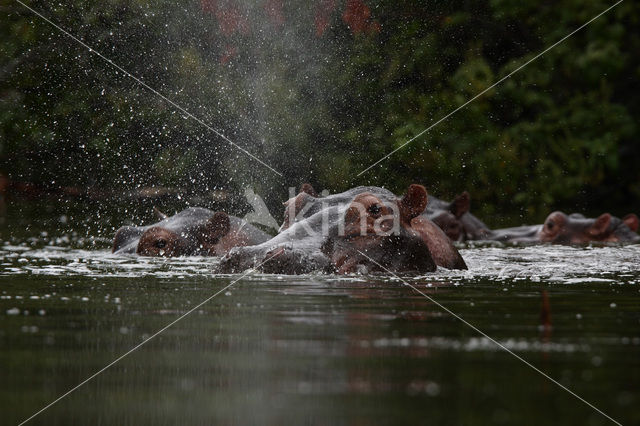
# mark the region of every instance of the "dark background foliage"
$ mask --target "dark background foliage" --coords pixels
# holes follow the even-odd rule
[[[239,195],[250,185],[273,206],[287,197],[286,188],[306,181],[333,192],[362,184],[382,185],[400,193],[410,182],[421,182],[434,194],[447,199],[466,189],[472,194],[473,210],[493,226],[539,222],[553,209],[591,214],[640,212],[640,180],[638,135],[640,64],[640,5],[626,1],[361,176],[359,172],[614,3],[605,1],[526,2],[511,0],[469,1],[375,1],[371,0],[257,1],[208,0],[183,2],[77,1],[58,3],[31,1],[29,5],[283,174],[276,175],[235,148],[14,1],[2,0],[0,6],[5,17],[0,23],[0,172],[16,182],[28,182],[51,188],[70,187],[124,190],[154,186],[174,187],[185,193],[205,195],[220,189]]]

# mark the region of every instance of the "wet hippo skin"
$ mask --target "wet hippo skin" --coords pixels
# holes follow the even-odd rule
[[[622,220],[608,213],[603,214],[596,218],[587,218],[580,214],[575,214],[568,215],[559,211],[550,214],[542,225],[524,226],[492,230],[483,240],[511,243],[527,243],[531,244],[542,243],[550,243],[571,245],[576,244],[584,244],[592,242],[625,243],[640,243],[640,237],[637,233],[639,221],[635,214],[628,214]]]
[[[380,187],[366,186],[359,186],[351,189],[344,192],[320,197],[310,184],[306,183],[301,186],[299,194],[283,203],[285,207],[284,216],[284,221],[279,230],[283,231],[296,222],[309,218],[323,209],[335,206],[341,206],[345,207],[359,194],[367,192],[376,195],[382,202],[393,202],[397,197],[392,192]]]
[[[478,218],[470,213],[470,194],[466,191],[456,197],[450,202],[445,201],[429,195],[429,202],[423,215],[434,223],[453,241],[464,241],[481,239],[489,233],[489,227]]]
[[[314,196],[308,188],[286,202],[287,213],[280,233],[272,239],[256,246],[235,248],[221,260],[220,272],[237,272],[256,267],[266,272],[281,273],[304,273],[315,271],[345,273],[383,271],[390,270],[394,272],[429,272],[435,270],[436,264],[425,239],[435,236],[439,241],[434,246],[441,249],[437,259],[447,259],[445,267],[467,267],[442,231],[438,234],[425,232],[423,223],[418,223],[419,229],[413,229],[412,221],[424,211],[427,203],[427,192],[421,185],[411,185],[403,197],[399,198],[386,189],[374,187],[358,187],[342,193],[320,198]]]
[[[470,202],[469,193],[465,191],[450,202],[444,201],[429,194],[426,208],[421,215],[438,225],[452,241],[464,241],[468,239],[477,239],[488,232],[489,227],[469,212]],[[390,200],[396,196],[389,191],[382,188],[362,186],[354,188],[342,193],[319,197],[316,192],[310,184],[306,183],[301,186],[299,194],[285,202],[284,222],[279,230],[284,230],[292,223],[310,216],[320,210],[325,206],[344,205],[352,200],[354,196],[364,192],[371,192]]]

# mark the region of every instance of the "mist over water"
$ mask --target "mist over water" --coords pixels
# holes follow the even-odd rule
[[[249,185],[273,207],[286,195],[286,188],[307,181],[336,193],[360,183],[384,186],[399,194],[410,183],[424,183],[431,192],[447,200],[464,190],[471,191],[475,210],[487,216],[495,213],[533,223],[541,221],[553,208],[596,215],[607,209],[620,217],[637,207],[637,176],[628,163],[636,151],[633,88],[626,87],[634,62],[623,60],[637,43],[625,20],[609,13],[596,25],[619,25],[620,33],[602,31],[582,32],[525,69],[357,180],[358,173],[509,72],[533,54],[575,28],[578,13],[560,14],[561,26],[549,24],[555,19],[540,15],[521,19],[532,11],[525,5],[506,3],[392,3],[358,0],[280,1],[201,0],[180,4],[162,2],[94,4],[80,0],[64,4],[33,1],[30,6],[284,175],[275,174],[93,54],[17,3],[8,6],[9,20],[0,28],[7,37],[1,49],[8,54],[2,66],[2,169],[23,192],[29,192],[29,182],[47,191],[66,194],[166,188],[185,196],[197,195],[204,205],[222,190],[233,200]],[[595,16],[605,6],[595,3],[577,12]],[[611,87],[604,99],[598,88]],[[575,76],[569,85],[563,75]],[[509,218],[503,226],[518,223]]]
[[[331,160],[321,147],[338,143],[340,130],[330,118],[333,98],[341,95],[336,92],[333,71],[345,60],[334,35],[328,33],[332,25],[341,32],[350,32],[341,17],[342,11],[334,2],[287,2],[277,1],[245,2],[212,0],[202,2],[192,11],[203,31],[209,35],[195,45],[195,58],[210,76],[210,81],[199,81],[185,102],[200,109],[233,141],[283,175],[278,175],[241,152],[223,146],[227,143],[212,135],[198,155],[198,160],[223,169],[226,178],[221,179],[237,189],[251,186],[273,206],[285,195],[286,187],[317,179],[314,173],[320,163]],[[212,149],[222,145],[222,151]]]

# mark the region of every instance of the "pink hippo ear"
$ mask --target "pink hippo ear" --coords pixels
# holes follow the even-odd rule
[[[212,230],[216,231],[222,235],[226,234],[230,228],[230,220],[228,215],[225,212],[219,211],[214,213],[213,217],[209,219],[208,223]]]
[[[423,213],[427,205],[427,192],[424,186],[417,184],[411,184],[406,193],[399,203],[401,216],[408,224],[413,218],[418,216]]]
[[[455,198],[449,205],[449,211],[457,218],[459,218],[470,210],[470,197],[469,192],[465,191],[457,196]]]
[[[284,222],[280,230],[286,229],[294,223],[297,216],[303,209],[306,204],[310,201],[314,199],[315,197],[301,189],[301,192],[293,198],[290,199],[283,203],[285,208],[284,217]],[[304,186],[309,184],[302,185],[304,189]]]
[[[229,216],[225,213],[221,211],[218,211],[206,222],[205,227],[205,231],[203,237],[204,241],[211,244],[215,244],[218,240],[229,232],[231,226]]]
[[[169,216],[161,211],[155,206],[154,205],[153,210],[154,216],[159,220],[163,220],[168,218]]]
[[[301,191],[299,194],[283,203],[285,207],[289,208],[292,202],[295,203],[293,207],[296,215],[303,209],[306,204],[314,198],[314,197],[308,194],[307,192]]]
[[[640,224],[640,221],[637,215],[633,213],[632,213],[625,215],[622,220],[632,231],[637,232]]]
[[[601,236],[605,235],[609,227],[611,220],[611,215],[608,213],[604,213],[597,218],[591,226],[588,231],[593,237]]]
[[[308,183],[303,183],[305,184],[302,184],[300,189],[300,193],[305,193],[313,197],[317,198],[318,196],[317,192],[315,190],[312,186],[312,185]]]

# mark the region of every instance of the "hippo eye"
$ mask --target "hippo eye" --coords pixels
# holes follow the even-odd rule
[[[156,241],[155,245],[156,247],[161,249],[166,247],[167,243],[165,239],[160,239]]]
[[[377,215],[380,214],[381,210],[382,210],[380,206],[377,204],[373,204],[368,208],[368,212],[373,215]]]
[[[550,219],[547,223],[547,227],[550,229],[553,229],[555,225],[555,223],[551,220]]]

